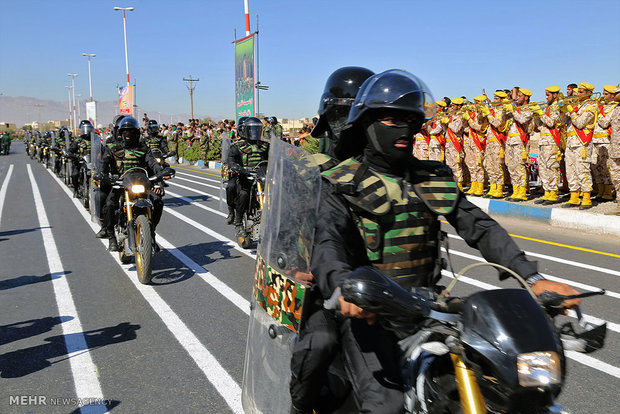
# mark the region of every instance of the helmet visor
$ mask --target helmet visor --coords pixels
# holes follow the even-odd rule
[[[259,140],[261,137],[262,129],[262,125],[259,125],[253,124],[251,125],[246,125],[244,126],[246,134],[248,139],[253,140]]]
[[[435,101],[430,91],[423,81],[410,73],[400,70],[390,70],[381,74],[371,77],[362,87],[355,100],[354,107],[360,107],[365,106],[369,108],[392,108],[418,112],[423,112],[425,118],[430,119],[435,115]]]

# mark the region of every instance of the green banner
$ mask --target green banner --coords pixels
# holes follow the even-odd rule
[[[243,116],[254,116],[254,87],[255,83],[254,74],[254,34],[235,42],[235,94],[236,116],[237,120]]]

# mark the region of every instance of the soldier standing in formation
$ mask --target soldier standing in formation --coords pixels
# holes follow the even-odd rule
[[[501,103],[506,100],[508,95],[504,91],[498,90],[494,94],[494,100],[491,108],[487,107],[483,109],[483,115],[486,115],[489,125],[486,138],[486,152],[484,162],[484,166],[488,175],[490,185],[490,189],[486,196],[489,198],[503,198],[503,194],[505,178],[504,174],[505,166],[505,152],[504,148],[507,137],[508,119],[507,112],[504,107],[509,103]]]
[[[522,106],[524,108],[519,108],[507,107],[509,116],[512,116],[512,122],[508,131],[506,145],[505,159],[513,186],[513,192],[509,199],[511,201],[526,201],[529,177],[527,167],[528,153],[527,148],[532,128],[533,114],[530,108],[523,106],[528,104],[532,93],[529,89],[519,88],[517,95],[517,106]]]
[[[442,116],[442,112],[447,110],[447,102],[439,100],[435,102],[438,106],[438,115],[437,115],[427,122],[426,126],[430,137],[429,144],[429,160],[443,162],[445,158],[444,150],[446,141],[445,134],[446,125],[438,120]]]
[[[488,127],[488,120],[476,110],[466,110],[463,115],[464,119],[468,122],[465,131],[465,139],[464,144],[465,160],[469,173],[471,181],[471,185],[467,194],[478,196],[483,196],[485,176],[483,165],[484,154],[486,146],[486,134]],[[486,95],[479,95],[474,98],[475,104],[481,104],[487,100]]]
[[[464,120],[461,115],[460,111],[464,103],[464,98],[456,98],[452,100],[451,111],[453,113],[449,118],[445,115],[439,119],[446,127],[447,137],[445,147],[445,162],[452,169],[455,180],[462,191],[463,187],[463,170],[462,165],[463,147],[462,147],[465,124]]]
[[[614,98],[616,105],[610,115],[610,122],[611,130],[609,156],[609,169],[612,182],[616,192],[616,199],[618,204],[616,208],[607,214],[620,215],[620,105],[617,104],[620,102],[620,84],[610,92],[614,94]]]
[[[538,157],[539,173],[544,191],[543,197],[535,202],[537,204],[549,205],[557,202],[558,198],[558,186],[563,143],[562,131],[565,124],[565,116],[561,113],[557,102],[557,98],[561,87],[555,86],[550,86],[545,89],[547,103],[547,107],[544,113],[541,117],[540,134]]]
[[[597,122],[594,128],[594,132],[592,142],[593,147],[592,156],[592,172],[595,191],[597,195],[597,199],[607,200],[605,201],[613,200],[613,188],[608,168],[609,158],[610,132],[610,113],[617,104],[613,99],[613,95],[614,85],[605,85],[603,88],[603,100],[598,104]]]

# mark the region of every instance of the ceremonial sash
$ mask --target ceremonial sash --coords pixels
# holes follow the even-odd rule
[[[604,107],[603,105],[599,105],[599,109],[602,116],[605,117],[606,115],[604,111]],[[606,130],[607,131],[609,136],[611,136],[612,130],[611,124]]]
[[[527,144],[529,140],[529,134],[523,130],[519,123],[516,120],[514,123],[518,131],[522,142],[524,146],[527,145]],[[518,108],[517,112],[520,113],[520,111]]]
[[[589,131],[591,132],[587,135],[583,130],[579,129],[573,124],[574,129],[576,133],[583,145],[587,145],[592,140],[593,136],[593,131]]]
[[[502,146],[504,145],[507,138],[506,135],[497,130],[491,125],[489,123],[489,126],[494,135],[498,141]],[[491,109],[490,112],[495,117],[495,113],[494,109]]]
[[[421,132],[428,146],[430,143],[430,136],[426,130],[422,130],[422,132]]]
[[[445,148],[446,139],[444,135],[443,134],[442,134],[435,135],[436,138],[440,145],[441,145],[442,149]],[[435,123],[437,122],[433,121],[432,126],[433,129],[435,129],[437,124]]]
[[[479,135],[474,131],[470,128],[470,136],[475,144],[479,151],[485,151],[486,147],[486,140],[481,140]]]
[[[448,136],[453,144],[453,145],[458,152],[461,152],[462,150],[462,146],[459,140],[456,136],[454,132],[450,129],[448,128],[447,130]]]
[[[559,149],[561,146],[561,137],[560,132],[557,127],[553,127],[555,128],[548,128],[551,136],[558,147]],[[550,112],[549,107],[546,112],[546,116],[550,116]]]

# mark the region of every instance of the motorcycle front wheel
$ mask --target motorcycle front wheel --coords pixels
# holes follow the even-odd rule
[[[147,217],[143,215],[139,215],[136,220],[136,253],[135,257],[136,261],[136,265],[139,281],[143,284],[150,284],[152,277],[152,258],[153,252],[152,241],[151,224]]]

